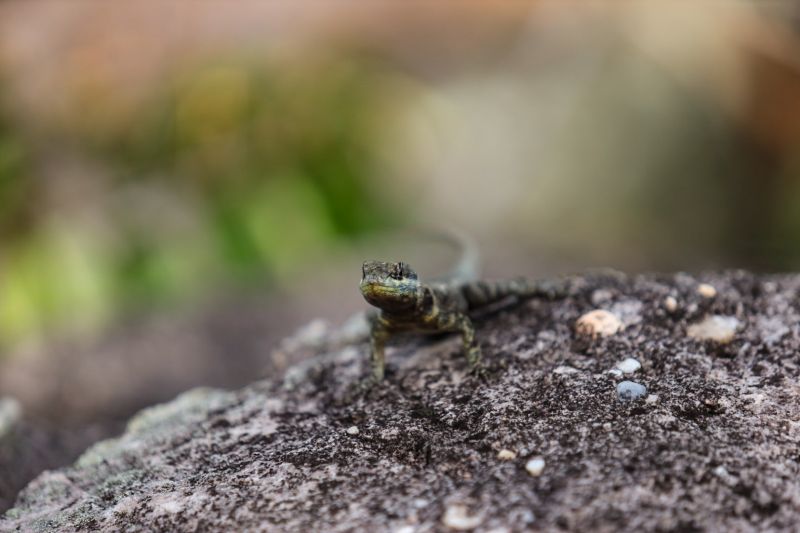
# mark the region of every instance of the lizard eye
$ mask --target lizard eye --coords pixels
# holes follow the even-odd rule
[[[391,277],[396,280],[398,280],[402,279],[403,272],[402,271],[402,265],[398,264],[395,264],[390,273],[390,277]]]

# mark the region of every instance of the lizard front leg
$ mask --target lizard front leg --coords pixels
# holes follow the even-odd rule
[[[384,379],[385,365],[385,346],[390,334],[388,330],[377,320],[372,325],[370,336],[370,358],[372,370],[372,377],[375,382],[380,382]]]
[[[463,348],[465,354],[470,368],[473,372],[479,371],[481,359],[481,350],[475,338],[475,328],[468,316],[462,314],[458,317],[457,324],[458,330],[461,332]]]

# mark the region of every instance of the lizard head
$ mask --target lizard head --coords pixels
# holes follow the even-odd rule
[[[398,262],[365,261],[362,266],[362,278],[360,284],[361,293],[370,304],[386,311],[400,311],[412,308],[415,306],[420,285],[417,274],[407,263]]]

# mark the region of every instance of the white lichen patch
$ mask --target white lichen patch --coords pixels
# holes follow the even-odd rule
[[[106,510],[104,514],[111,518],[122,516],[127,516],[134,512],[139,506],[141,498],[137,496],[128,496],[122,498],[112,507]]]
[[[689,326],[687,329],[687,335],[692,338],[703,341],[712,341],[724,344],[732,341],[740,324],[738,319],[732,316],[714,315],[710,315],[700,322]]]
[[[466,506],[461,504],[455,504],[447,507],[442,519],[442,523],[446,527],[454,530],[463,531],[474,529],[482,523],[483,519],[483,515],[470,515]]]
[[[394,440],[400,435],[400,431],[396,428],[388,428],[380,431],[380,438],[384,440]]]
[[[599,309],[587,313],[583,315],[577,320],[575,328],[578,334],[588,336],[593,338],[600,337],[607,337],[615,334],[621,330],[623,326],[622,321],[614,314],[607,310]]]
[[[526,462],[525,468],[529,475],[536,477],[541,475],[546,465],[545,460],[541,457],[534,457]]]
[[[157,494],[152,497],[149,504],[153,511],[156,515],[167,514],[176,514],[184,509],[183,503],[187,500],[184,495],[175,493],[164,493],[162,494]]]
[[[642,320],[642,311],[643,305],[641,301],[633,299],[627,299],[614,304],[608,309],[612,314],[619,319],[622,325],[619,329],[623,329],[629,326],[640,323]]]
[[[759,316],[756,322],[759,335],[765,344],[772,345],[778,342],[792,331],[780,317],[769,317]]]

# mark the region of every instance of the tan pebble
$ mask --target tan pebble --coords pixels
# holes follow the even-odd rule
[[[668,312],[674,312],[676,311],[678,307],[678,303],[676,299],[671,296],[669,296],[664,299],[664,306]]]
[[[545,462],[543,458],[539,457],[536,457],[531,459],[526,463],[525,467],[527,472],[532,476],[537,477],[541,475],[545,466]]]
[[[473,529],[479,526],[483,520],[483,517],[479,515],[469,515],[466,505],[456,504],[448,506],[442,519],[442,523],[448,528],[461,531]]]
[[[690,325],[687,329],[687,335],[695,339],[704,341],[708,340],[724,344],[732,341],[740,324],[739,320],[732,316],[712,315],[698,323]]]
[[[507,449],[502,449],[497,453],[497,458],[501,460],[512,460],[516,458],[517,457],[516,453],[511,450]]]
[[[717,291],[712,285],[703,283],[697,286],[696,291],[699,295],[705,298],[713,298],[717,295]]]
[[[576,323],[576,330],[578,334],[588,336],[595,338],[599,336],[603,337],[607,337],[619,332],[622,328],[622,323],[616,315],[608,311],[599,309],[587,313],[581,316]]]

